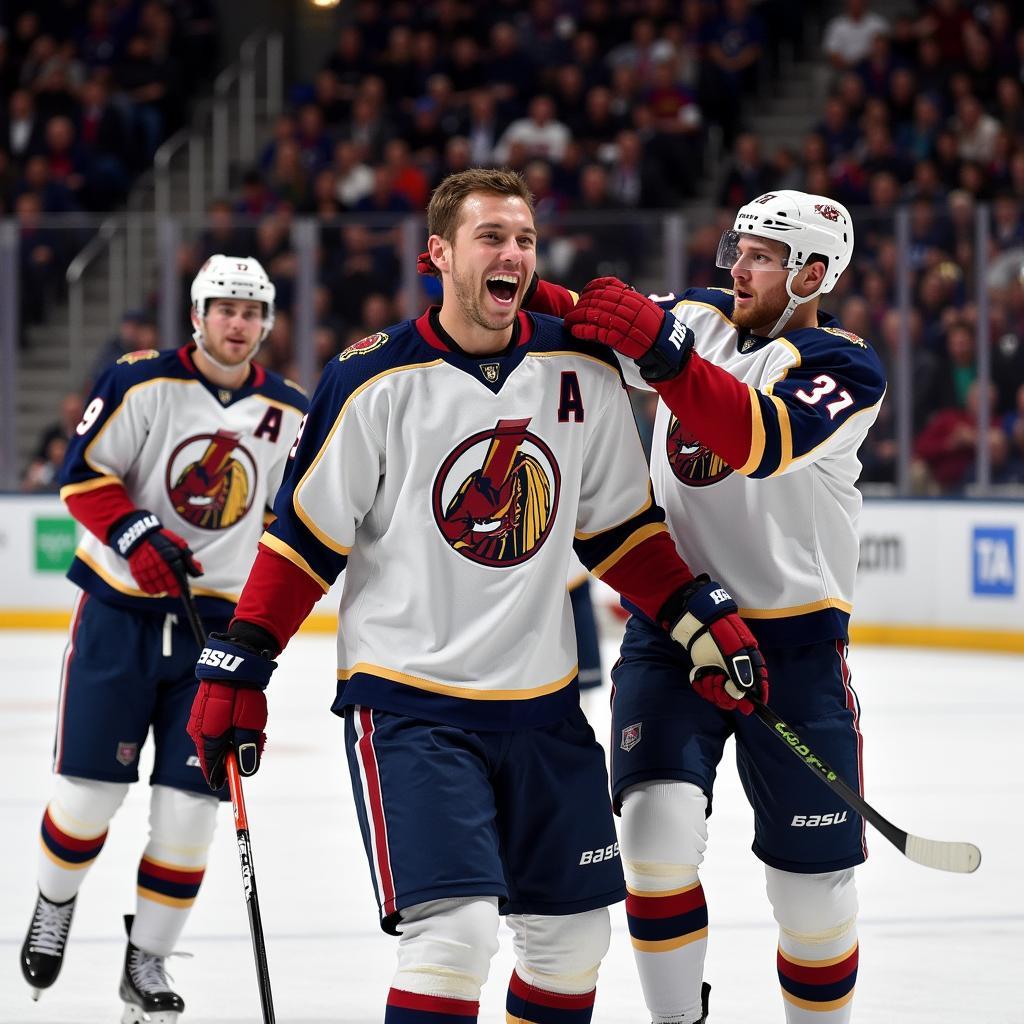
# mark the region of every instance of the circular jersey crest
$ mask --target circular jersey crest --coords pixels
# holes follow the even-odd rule
[[[241,443],[238,435],[225,431],[196,435],[179,444],[168,461],[166,479],[167,492],[177,514],[195,527],[212,530],[224,529],[239,521],[250,509],[255,492],[258,473],[255,460]]]
[[[376,332],[346,347],[339,356],[339,361],[344,361],[354,356],[363,355],[376,350],[388,341],[389,335],[384,332]]]
[[[733,469],[719,456],[702,444],[690,433],[683,428],[676,417],[672,416],[669,422],[666,439],[666,450],[669,464],[676,478],[686,485],[698,487],[713,484],[723,479],[732,473]]]
[[[459,444],[445,459],[435,478],[432,495],[432,510],[440,532],[448,544],[461,555],[480,564],[502,567],[516,565],[531,557],[547,539],[557,507],[560,489],[560,472],[551,451],[541,439],[528,431],[528,419],[498,421],[493,429],[476,433]]]

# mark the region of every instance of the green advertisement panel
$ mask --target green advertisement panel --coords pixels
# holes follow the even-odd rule
[[[77,523],[69,516],[49,517],[37,516],[35,520],[34,533],[35,569],[39,572],[65,573],[70,566],[77,542]]]

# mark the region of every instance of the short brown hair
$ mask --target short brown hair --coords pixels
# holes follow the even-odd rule
[[[471,168],[451,175],[443,180],[434,191],[427,210],[427,223],[428,235],[437,235],[449,242],[453,241],[460,222],[463,203],[472,193],[484,193],[519,197],[526,203],[531,213],[534,213],[533,199],[525,180],[519,173],[506,169]]]

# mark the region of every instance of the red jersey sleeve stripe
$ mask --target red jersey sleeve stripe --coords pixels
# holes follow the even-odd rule
[[[735,469],[748,472],[756,467],[760,459],[752,460],[758,448],[764,449],[764,428],[760,410],[754,411],[754,406],[759,404],[756,391],[724,370],[712,364],[697,354],[692,353],[683,372],[673,379],[654,384],[654,388],[686,429]]]

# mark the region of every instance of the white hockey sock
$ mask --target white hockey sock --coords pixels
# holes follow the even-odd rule
[[[131,934],[132,943],[152,955],[167,956],[174,950],[202,881],[215,826],[218,801],[214,796],[203,796],[159,785],[152,788],[150,819],[150,838],[139,864],[137,879],[137,908]]]
[[[705,796],[695,785],[675,782],[647,782],[627,791],[624,798],[622,838],[623,864],[628,891],[626,903],[627,921],[645,1000],[654,1024],[694,1024],[702,1015],[700,993],[707,942],[707,910],[697,871],[706,845]]]
[[[856,926],[857,900],[853,869],[817,874],[797,874],[766,867],[767,891],[780,927],[777,960],[778,975],[784,1001],[787,1024],[848,1024],[851,1018],[859,955]]]
[[[62,903],[76,895],[89,869],[104,845],[109,822],[122,802],[128,789],[127,785],[57,775],[54,794],[44,813],[40,831],[41,846],[38,859],[37,878],[40,893],[50,901]]]
[[[810,942],[781,931],[778,952],[778,973],[784,1001],[787,1024],[847,1024],[851,1020],[858,963],[858,945],[855,926],[836,940],[824,943]]]

